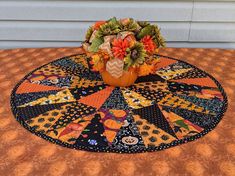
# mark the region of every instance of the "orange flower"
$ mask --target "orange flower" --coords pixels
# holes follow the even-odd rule
[[[142,44],[143,42],[144,48],[149,54],[153,54],[155,52],[156,46],[156,45],[152,39],[151,36],[147,35],[141,39]]]
[[[102,25],[107,22],[105,21],[98,21],[94,24],[93,28],[94,30],[98,30],[100,27]]]
[[[154,66],[153,65],[149,65],[145,63],[139,67],[139,70],[138,75],[141,76],[145,76],[150,74],[150,72],[151,74],[154,68]]]
[[[112,47],[113,45],[112,49],[113,55],[117,58],[122,59],[126,56],[127,52],[126,54],[126,49],[130,46],[128,41],[125,38],[124,40],[120,39],[114,39],[112,43]]]

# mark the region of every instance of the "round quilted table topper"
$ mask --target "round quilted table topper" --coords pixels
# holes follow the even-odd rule
[[[13,112],[17,120],[27,129],[31,132],[49,141],[65,147],[85,150],[97,152],[108,152],[131,153],[161,150],[197,139],[206,134],[218,124],[227,108],[227,99],[224,91],[220,84],[213,77],[201,70],[189,64],[179,60],[163,56],[159,56],[159,61],[157,70],[154,74],[138,78],[134,85],[127,87],[112,87],[103,83],[101,76],[97,73],[90,71],[86,54],[79,54],[62,58],[42,66],[29,74],[17,84],[12,93],[11,100],[11,104]]]

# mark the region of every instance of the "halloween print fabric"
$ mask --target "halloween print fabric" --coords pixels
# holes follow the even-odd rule
[[[89,66],[86,54],[76,54],[78,55],[69,56],[56,60],[33,71],[29,74],[14,88],[11,98],[11,104],[13,112],[17,119],[26,129],[47,140],[65,147],[98,152],[134,153],[160,150],[175,146],[183,143],[197,139],[208,133],[217,125],[226,109],[227,105],[227,99],[222,87],[214,78],[205,72],[187,63],[176,59],[163,56],[159,56],[159,62],[155,73],[147,76],[139,77],[136,81],[134,85],[127,87],[113,87],[105,84],[98,73],[89,70]]]

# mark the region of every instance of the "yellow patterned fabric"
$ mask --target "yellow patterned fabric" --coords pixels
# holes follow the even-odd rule
[[[209,113],[209,111],[202,107],[196,105],[191,102],[190,102],[179,97],[172,94],[169,94],[167,95],[160,101],[157,103],[160,105],[172,107],[182,108],[185,109],[197,112],[199,112],[207,114]]]
[[[185,73],[193,69],[191,68],[187,69],[170,70],[169,71],[161,70],[157,71],[156,74],[167,80],[169,80],[183,73]]]
[[[153,147],[158,146],[161,144],[167,143],[171,143],[173,141],[177,139],[171,135],[168,133],[167,133],[161,129],[150,123],[146,120],[139,117],[141,116],[135,115],[134,116],[135,123],[136,123],[144,142],[145,146],[149,147]]]
[[[151,101],[145,98],[139,94],[135,92],[128,89],[123,89],[122,92],[124,97],[126,101],[130,107],[136,109],[152,105],[153,103],[153,101]]]
[[[66,110],[66,106],[68,106],[69,105],[64,105],[59,108],[49,111],[38,116],[34,118],[27,120],[26,123],[31,126],[36,130],[34,131],[45,132],[46,132],[48,128],[49,128],[62,116],[62,112],[65,112]]]
[[[55,104],[58,103],[71,102],[75,101],[74,97],[73,96],[68,89],[64,89],[66,90],[63,90],[55,94],[50,95],[47,97],[40,98],[36,100],[29,103],[27,103],[23,105],[19,106],[22,107],[38,105]]]
[[[73,88],[77,87],[78,88],[83,87],[96,86],[101,85],[104,83],[101,81],[93,81],[81,78],[77,76],[74,76],[72,80],[72,83],[70,87]]]
[[[152,81],[154,82],[149,82],[148,84],[144,83],[135,83],[134,86],[138,88],[145,89],[147,89],[157,91],[157,90],[161,91],[168,92],[169,90],[168,86],[166,82]]]
[[[35,72],[33,73],[36,74],[40,74],[42,73],[47,76],[53,75],[64,76],[68,75],[62,70],[57,68],[59,67],[56,66],[51,64],[47,64],[47,65],[41,68]]]

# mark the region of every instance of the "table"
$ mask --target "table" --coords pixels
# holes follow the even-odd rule
[[[177,49],[169,48],[160,50],[160,54],[185,60],[190,63],[204,70],[214,76],[223,86],[228,95],[229,105],[228,111],[225,116],[216,129],[203,138],[194,142],[176,147],[163,151],[154,153],[129,155],[91,153],[80,151],[75,151],[59,147],[51,144],[29,133],[16,122],[12,116],[9,104],[9,98],[11,90],[18,81],[23,78],[25,74],[43,64],[60,57],[77,53],[79,48],[60,48],[56,49],[48,48],[43,49],[26,49],[4,50],[0,50],[0,76],[1,84],[0,89],[3,95],[1,101],[2,105],[0,109],[1,116],[0,120],[1,134],[1,159],[0,171],[6,174],[16,172],[32,173],[36,171],[40,173],[52,172],[69,174],[77,172],[76,164],[83,165],[80,169],[82,173],[91,174],[99,173],[100,174],[117,172],[130,175],[135,172],[145,174],[148,168],[148,174],[159,173],[166,174],[167,172],[180,174],[185,173],[197,174],[201,173],[208,174],[216,173],[219,174],[226,173],[228,174],[234,172],[234,135],[235,137],[234,124],[234,92],[235,83],[233,80],[235,77],[234,57],[235,51],[231,50],[211,49]],[[36,58],[34,62],[30,62],[32,57]],[[73,162],[71,164],[71,157]],[[114,163],[109,161],[116,161]],[[9,149],[6,153],[6,149]]]

